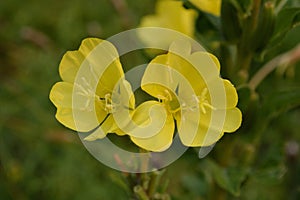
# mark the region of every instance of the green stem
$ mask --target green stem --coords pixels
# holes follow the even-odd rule
[[[139,199],[140,200],[150,200],[150,199],[144,190],[142,186],[138,185],[134,187],[134,192]]]
[[[259,18],[259,14],[261,5],[261,0],[254,0],[253,4],[252,15],[251,25],[250,28],[252,29],[249,29],[255,31],[257,27]]]
[[[238,73],[238,78],[239,78],[238,82],[239,84],[243,84],[247,82],[249,74],[248,75],[249,68],[250,68],[253,56],[253,53],[245,50],[244,47],[240,46],[238,46],[237,55],[236,65],[239,70]]]
[[[247,82],[248,78],[248,72],[251,65],[252,60],[255,49],[253,49],[253,36],[257,30],[257,29],[259,18],[261,4],[261,0],[254,0],[252,6],[251,16],[245,18],[244,22],[245,26],[244,25],[242,37],[237,46],[237,50],[236,65],[237,69],[239,69],[238,73],[239,77],[239,81],[238,79],[239,84],[243,84]]]
[[[293,49],[287,52],[276,57],[264,65],[251,79],[248,84],[249,88],[254,92],[257,87],[266,77],[268,75],[279,66],[290,64],[292,64],[300,60],[300,44]]]
[[[163,171],[156,171],[152,172],[151,176],[151,180],[150,180],[148,193],[151,198],[157,190],[157,188],[159,184],[161,177],[165,171],[166,170],[161,170]]]

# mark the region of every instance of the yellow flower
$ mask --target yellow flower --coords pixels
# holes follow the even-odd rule
[[[205,12],[210,13],[217,16],[220,16],[221,6],[221,0],[188,0],[199,9],[204,11]]]
[[[186,41],[174,41],[170,47],[168,54],[160,55],[151,61],[147,67],[142,79],[141,88],[149,94],[157,98],[160,101],[149,101],[142,104],[138,107],[133,115],[133,119],[137,124],[141,123],[143,125],[149,123],[154,119],[165,122],[162,128],[153,136],[145,137],[146,133],[136,136],[130,136],[132,141],[137,145],[145,149],[153,151],[162,151],[168,148],[172,143],[175,126],[174,119],[176,120],[176,126],[181,140],[184,145],[194,147],[211,145],[218,141],[225,132],[234,132],[240,126],[242,117],[240,110],[236,107],[238,99],[236,90],[230,82],[219,77],[220,65],[218,59],[211,54],[199,51],[192,53],[190,43]],[[149,117],[144,113],[150,113],[153,106],[161,113],[154,116],[153,112]]]
[[[191,9],[187,9],[183,7],[183,2],[179,1],[169,0],[158,0],[156,6],[156,12],[154,15],[150,15],[143,17],[140,23],[139,27],[158,27],[171,29],[182,33],[193,38],[195,29],[195,21],[197,17],[197,12]],[[141,34],[139,36],[142,41],[146,44],[157,46],[161,45],[168,48],[171,43],[176,37],[169,34],[167,35],[159,35],[153,39],[153,35]]]
[[[236,107],[238,98],[235,88],[229,81],[220,78],[220,64],[216,57],[208,53],[198,51],[191,54],[192,49],[188,40],[178,40],[172,43],[167,54],[160,55],[153,59],[147,67],[142,79],[141,87],[144,91],[158,99],[144,102],[135,109],[135,99],[130,84],[125,80],[124,75],[117,51],[110,42],[94,38],[84,39],[78,51],[69,51],[63,57],[59,67],[59,72],[63,81],[57,83],[51,88],[50,99],[57,108],[56,118],[61,123],[72,130],[91,133],[84,139],[90,141],[103,138],[108,134],[113,132],[119,135],[127,134],[135,144],[146,150],[158,152],[166,150],[172,144],[176,120],[176,126],[181,140],[184,145],[193,147],[210,145],[218,141],[225,132],[233,132],[241,125],[241,111]]]
[[[118,57],[118,52],[110,42],[95,38],[89,38],[83,40],[78,51],[70,51],[66,52],[62,59],[59,67],[59,71],[62,81],[55,84],[52,88],[50,94],[50,99],[57,108],[56,117],[59,122],[70,129],[81,132],[91,132],[93,133],[84,139],[88,140],[93,140],[105,137],[108,132],[115,132],[120,135],[124,134],[116,125],[111,113],[118,112],[123,109],[134,109],[135,100],[132,93],[130,84],[124,79],[124,73]]]

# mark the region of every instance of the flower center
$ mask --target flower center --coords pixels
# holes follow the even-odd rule
[[[199,105],[201,110],[205,115],[207,111],[205,110],[208,108],[212,110],[216,110],[215,109],[210,103],[207,98],[208,89],[206,88],[204,88],[203,91],[202,91],[200,96],[197,96],[198,101],[199,99]]]
[[[204,88],[201,93],[200,95],[193,95],[189,102],[191,103],[186,103],[183,99],[181,102],[181,106],[177,99],[173,97],[171,93],[166,89],[164,91],[163,95],[159,95],[158,98],[159,102],[160,102],[165,105],[165,106],[169,112],[173,114],[177,112],[181,109],[184,111],[188,110],[191,111],[195,111],[198,109],[200,109],[202,113],[206,114],[207,113],[207,109],[215,110],[215,109],[210,103],[207,97],[208,93],[208,89]]]
[[[108,93],[104,95],[104,98],[100,98],[100,99],[102,102],[103,107],[104,109],[108,114],[116,112],[117,109],[120,104],[119,102],[115,102],[112,100],[112,96],[111,93]],[[117,99],[119,99],[118,97]]]
[[[108,114],[116,112],[119,107],[120,107],[121,103],[121,98],[120,91],[114,93],[114,97],[112,99],[112,91],[105,94],[104,97],[100,97],[99,95],[95,94],[92,86],[90,82],[85,77],[81,77],[82,83],[83,84],[79,84],[75,83],[74,85],[78,88],[77,94],[85,97],[85,104],[83,108],[80,109],[85,110],[92,111],[93,107],[92,102],[97,101],[95,103],[99,105],[100,103],[101,108],[105,110]],[[128,107],[127,106],[123,106],[126,108]],[[130,108],[128,108],[128,109],[132,109]]]
[[[180,105],[177,99],[175,97],[174,99],[172,95],[166,88],[163,95],[158,95],[158,99],[160,103],[161,102],[166,108],[169,112],[173,114],[180,110]]]
[[[195,111],[200,108],[201,112],[205,114],[207,113],[207,109],[215,110],[215,109],[210,103],[207,98],[208,90],[207,88],[204,88],[201,93],[200,95],[192,95],[192,99],[188,102],[192,102],[188,104],[183,101],[182,100],[181,106],[183,111],[187,110],[191,111]]]

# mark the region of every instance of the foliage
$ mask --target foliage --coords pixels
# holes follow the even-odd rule
[[[299,123],[300,115],[300,68],[296,53],[299,45],[299,27],[300,13],[299,2],[295,0],[223,0],[220,18],[197,9],[198,17],[195,23],[195,36],[198,41],[202,42],[209,52],[217,55],[221,62],[221,76],[232,80],[239,89],[239,106],[243,114],[243,123],[241,128],[235,133],[225,135],[215,146],[211,153],[203,159],[198,159],[194,149],[189,149],[184,156],[168,167],[161,182],[163,184],[169,181],[167,191],[173,199],[299,199],[300,195]],[[125,176],[101,164],[86,151],[76,134],[62,126],[54,119],[55,108],[50,102],[48,97],[51,86],[60,79],[57,70],[60,59],[66,50],[78,48],[80,41],[89,36],[106,38],[123,30],[137,27],[142,17],[154,13],[155,6],[154,1],[146,0],[141,3],[133,0],[65,1],[29,1],[23,2],[13,0],[0,2],[0,97],[1,101],[0,120],[0,199],[128,199],[135,192],[120,180]],[[148,59],[142,51],[126,55],[122,58],[126,71]],[[264,69],[275,57],[280,65],[260,81],[253,88],[253,78],[261,75],[260,70]],[[183,1],[186,8],[196,8],[191,2]],[[159,192],[164,193],[164,187],[160,185],[156,187]],[[138,184],[137,178],[130,183]]]

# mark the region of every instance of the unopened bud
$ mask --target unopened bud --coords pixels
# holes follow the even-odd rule
[[[273,33],[275,25],[275,18],[274,3],[269,1],[265,3],[261,10],[259,17],[259,22],[257,27],[253,35],[251,40],[248,41],[251,42],[250,47],[251,49],[255,51],[259,51],[263,49],[267,44],[271,37]]]
[[[241,29],[238,16],[238,11],[234,5],[228,0],[223,0],[222,3],[221,12],[221,16],[222,30],[224,38],[229,42],[233,43],[237,43],[240,37],[242,32]]]

